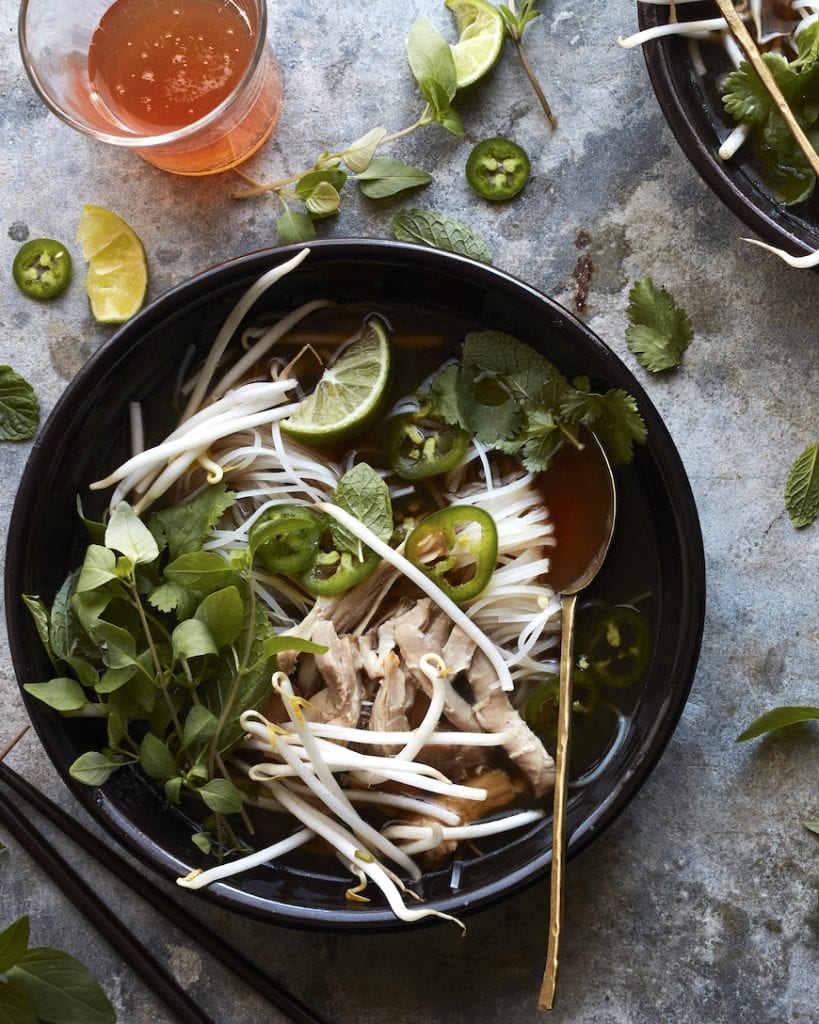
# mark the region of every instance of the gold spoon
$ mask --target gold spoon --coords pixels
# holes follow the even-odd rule
[[[553,1008],[557,979],[559,942],[562,924],[565,885],[566,819],[572,698],[572,679],[574,655],[574,626],[577,597],[593,580],[604,562],[614,531],[617,508],[616,490],[611,464],[597,437],[590,431],[585,431],[585,447],[580,450],[566,446],[558,456],[563,462],[562,469],[575,467],[582,487],[568,489],[586,513],[583,535],[589,545],[572,563],[557,564],[556,575],[550,572],[550,583],[561,595],[561,648],[559,672],[559,698],[555,761],[550,898],[550,919],[546,961],[539,999],[539,1008],[549,1010]],[[561,480],[565,489],[565,473],[561,472]]]

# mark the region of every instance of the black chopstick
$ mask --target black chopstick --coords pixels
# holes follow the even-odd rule
[[[162,895],[157,888],[131,867],[126,860],[103,844],[100,840],[7,765],[0,761],[0,779],[97,861],[103,865],[180,929],[297,1024],[329,1024],[326,1020],[308,1007],[277,982],[267,976],[253,963],[222,939],[214,936],[204,925],[185,909]]]
[[[0,791],[0,820],[26,851],[45,871],[71,901],[95,927],[121,957],[176,1016],[184,1024],[214,1024],[214,1022],[180,986],[133,933],[121,922],[111,917],[110,910],[101,899],[57,851],[20,809],[16,807]]]

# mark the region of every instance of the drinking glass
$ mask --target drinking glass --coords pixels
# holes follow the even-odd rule
[[[89,49],[115,37],[99,25],[104,16],[118,15],[118,8],[138,0],[22,0],[19,19],[19,42],[24,65],[32,84],[44,103],[68,125],[100,141],[129,148],[158,168],[184,175],[205,175],[229,169],[251,156],[270,135],[278,118],[282,95],[281,78],[267,39],[267,0],[162,0],[173,5],[171,14],[195,19],[226,10],[249,36],[246,67],[236,69],[235,84],[214,107],[189,122],[166,127],[119,114],[104,100],[89,73]],[[156,0],[139,8],[139,19],[148,18],[163,5]],[[142,34],[132,42],[120,45],[150,47],[140,42]],[[181,54],[172,57],[177,63],[186,59]]]

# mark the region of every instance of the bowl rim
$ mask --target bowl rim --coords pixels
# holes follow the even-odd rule
[[[679,38],[668,36],[641,45],[651,84],[666,120],[678,144],[701,177],[721,201],[748,227],[766,241],[796,256],[807,255],[819,248],[819,222],[815,227],[791,211],[804,204],[791,208],[775,199],[760,177],[754,173],[754,164],[735,156],[732,161],[723,161],[718,154],[720,127],[712,113],[716,108],[691,88],[692,64]],[[641,30],[667,24],[669,7],[637,2],[638,23]]]
[[[646,781],[669,742],[685,706],[698,663],[705,618],[705,555],[696,504],[680,455],[660,415],[629,368],[589,327],[551,298],[505,271],[439,250],[385,239],[327,239],[309,244],[317,262],[394,260],[422,267],[426,271],[465,274],[488,291],[494,288],[528,301],[561,321],[560,330],[569,333],[572,347],[581,342],[627,379],[648,427],[653,456],[679,521],[681,586],[684,596],[680,631],[685,633],[687,644],[676,649],[672,673],[676,683],[673,694],[638,745],[628,773],[570,836],[569,856],[574,856],[616,819]],[[19,598],[20,555],[28,529],[27,509],[36,496],[40,462],[46,458],[49,438],[69,428],[74,409],[89,378],[93,379],[99,367],[130,352],[134,340],[170,315],[202,304],[214,283],[224,277],[257,275],[306,247],[298,243],[250,252],[208,268],[162,294],[104,342],[68,384],[36,437],[20,482],[9,525],[5,573],[6,618],[13,664],[23,698],[38,736],[60,776],[84,809],[139,861],[169,880],[190,868],[135,828],[101,788],[89,789],[72,780],[40,713],[31,713],[37,702],[23,691],[25,648],[21,635],[22,621],[28,614]],[[345,907],[331,911],[286,904],[216,883],[195,893],[212,903],[268,922],[305,929],[357,931],[401,930],[413,926],[395,918],[387,906],[366,913]],[[551,863],[550,847],[511,873],[478,887],[474,893],[433,900],[427,905],[462,916],[491,905],[541,880]]]

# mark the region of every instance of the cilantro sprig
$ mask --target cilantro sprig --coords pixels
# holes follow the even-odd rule
[[[526,344],[500,331],[486,331],[467,334],[460,363],[450,364],[433,379],[426,397],[430,410],[447,423],[464,428],[489,448],[518,456],[528,471],[545,471],[563,442],[578,444],[581,426],[594,429],[614,463],[628,463],[633,457],[633,445],[645,442],[648,433],[634,398],[618,388],[601,393],[593,392],[588,378],[579,377],[570,382],[551,362]]]

